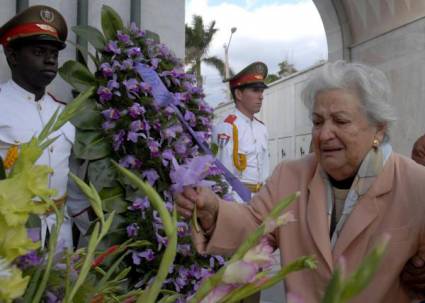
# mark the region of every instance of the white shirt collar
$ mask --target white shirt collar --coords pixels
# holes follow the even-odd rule
[[[32,93],[28,91],[20,86],[15,82],[11,79],[8,82],[8,83],[12,89],[24,99],[27,100],[31,101],[35,101],[35,94]],[[38,102],[43,101],[46,95],[46,92],[42,97]]]
[[[256,119],[252,119],[252,120],[247,116],[240,111],[240,110],[236,108],[235,111],[235,112],[237,116],[242,118],[245,122],[251,123]]]

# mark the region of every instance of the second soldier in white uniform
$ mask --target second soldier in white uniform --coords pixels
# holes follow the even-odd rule
[[[263,99],[263,91],[268,87],[264,82],[267,75],[267,66],[261,62],[255,62],[248,66],[228,81],[235,103],[236,110],[227,116],[224,120],[213,127],[213,142],[219,146],[218,159],[254,193],[259,190],[269,174],[269,161],[267,148],[268,134],[266,126],[253,115],[261,110]]]

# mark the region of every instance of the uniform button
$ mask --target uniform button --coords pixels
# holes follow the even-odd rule
[[[54,150],[53,146],[50,147],[50,152],[53,152]]]
[[[32,99],[31,96],[28,96],[27,99],[30,100]]]

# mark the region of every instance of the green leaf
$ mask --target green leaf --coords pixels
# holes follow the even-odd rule
[[[74,147],[74,152],[77,158],[89,160],[94,160],[103,158],[107,156],[111,153],[111,146],[106,137],[102,133],[93,131],[77,131]]]
[[[218,154],[219,148],[217,144],[216,143],[212,143],[210,148],[213,155],[216,156]]]
[[[128,209],[128,205],[129,205],[124,198],[124,193],[123,189],[119,186],[115,186],[117,187],[109,188],[105,188],[99,193],[102,199],[104,209],[108,212],[116,211],[116,213],[123,213],[127,211]]]
[[[329,283],[326,288],[325,294],[321,302],[322,303],[339,303],[340,301],[340,297],[342,290],[343,284],[342,280],[341,271],[338,267],[333,273],[333,274]]]
[[[96,80],[93,74],[89,71],[87,67],[76,61],[70,60],[65,62],[63,66],[59,69],[59,73],[62,78],[76,89],[77,91],[82,92],[92,86],[96,86]]]
[[[118,30],[122,30],[124,27],[122,19],[120,17],[117,12],[110,7],[106,5],[102,5],[101,18],[101,23],[103,32],[105,36],[106,40],[114,40],[116,36],[116,34]]]
[[[100,130],[103,121],[102,115],[96,107],[96,101],[93,99],[89,99],[79,115],[74,116],[71,122],[76,128],[83,130]]]
[[[81,45],[75,43],[71,41],[68,41],[66,42],[72,45],[81,52],[81,53],[84,57],[85,58],[90,57],[95,65],[96,65],[96,69],[98,69],[100,62],[98,58],[90,52],[89,52],[88,48]],[[87,62],[83,62],[85,66],[87,66]]]
[[[88,178],[90,182],[94,185],[97,191],[101,191],[105,187],[112,187],[117,184],[115,180],[117,174],[115,169],[112,165],[109,158],[105,158],[90,162],[88,168]]]
[[[145,31],[146,35],[146,39],[147,38],[151,39],[158,43],[160,43],[160,38],[159,34],[156,33],[152,31],[148,30]]]
[[[78,26],[73,26],[72,29],[76,34],[82,38],[87,40],[94,48],[100,51],[101,51],[105,48],[106,42],[104,35],[96,28],[91,26],[85,25],[80,25]]]

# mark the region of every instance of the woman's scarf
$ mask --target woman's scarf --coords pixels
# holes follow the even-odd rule
[[[392,153],[392,146],[388,143],[382,143],[377,149],[373,148],[367,153],[360,166],[345,200],[342,214],[336,226],[331,238],[332,249],[334,248],[340,233],[348,217],[360,198],[366,193],[382,170],[386,161]],[[320,173],[326,185],[327,198],[328,221],[330,225],[334,202],[334,197],[332,188],[332,184],[331,184],[327,174],[322,169]]]

